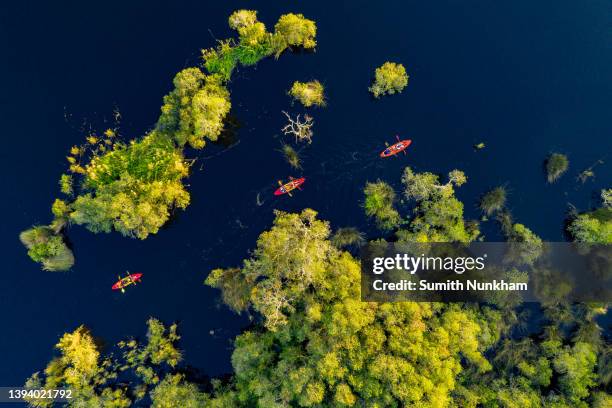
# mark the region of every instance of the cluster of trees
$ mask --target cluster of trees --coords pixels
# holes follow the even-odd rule
[[[120,407],[149,399],[153,408],[178,406],[215,408],[256,407],[398,407],[403,406],[473,408],[488,407],[521,408],[530,407],[581,408],[603,408],[612,405],[610,391],[612,376],[612,349],[602,336],[596,317],[608,309],[604,304],[568,304],[553,302],[541,306],[542,324],[534,328],[527,310],[510,303],[492,301],[487,304],[453,304],[418,302],[372,303],[360,301],[360,262],[339,246],[360,235],[353,229],[332,235],[329,223],[317,218],[316,212],[307,208],[300,213],[277,212],[272,228],[262,233],[251,256],[238,267],[212,270],[205,283],[220,290],[225,303],[236,312],[254,311],[259,319],[235,340],[232,361],[234,375],[226,381],[214,380],[203,385],[180,367],[181,355],[175,345],[179,337],[175,325],[167,329],[158,321],[150,320],[146,344],[131,340],[119,343],[120,354],[103,357],[88,331],[84,327],[63,336],[57,346],[61,355],[50,362],[43,374],[35,374],[26,384],[31,387],[67,386],[77,391],[73,406]],[[406,195],[417,202],[416,214],[404,230],[403,240],[468,241],[476,237],[456,207],[453,215],[431,220],[431,229],[424,230],[420,217],[431,219],[436,202],[453,207],[454,187],[465,181],[465,176],[455,170],[444,185],[434,175],[405,170]],[[511,223],[514,239],[540,239],[523,225]],[[32,406],[45,406],[49,402],[32,400]]]
[[[237,43],[233,40],[220,41],[218,47],[203,50],[204,66],[210,74],[219,76],[222,80],[227,81],[231,78],[232,72],[238,64],[245,66],[253,65],[263,58],[273,55],[278,57],[289,47],[301,47],[305,49],[313,49],[316,45],[316,26],[315,22],[306,18],[301,14],[290,13],[281,16],[275,26],[274,33],[268,32],[265,25],[257,20],[256,10],[238,10],[229,17],[229,26],[238,31],[239,39]]]
[[[392,62],[386,62],[381,66],[377,68],[376,67],[374,81],[369,90],[373,95],[374,97],[379,98],[380,96],[397,93],[401,92],[408,84],[409,77],[403,65]]]
[[[33,261],[41,263],[43,270],[52,271],[61,271],[70,269],[74,263],[74,256],[64,241],[62,236],[51,228],[46,226],[36,226],[28,230],[24,231],[20,234],[20,240],[28,250],[28,254]]]
[[[238,406],[280,407],[293,406],[370,406],[374,407],[415,406],[432,407],[449,405],[460,374],[468,368],[477,372],[487,372],[491,367],[482,353],[493,334],[490,328],[479,325],[480,312],[443,304],[405,302],[381,304],[360,302],[360,264],[350,253],[337,249],[330,241],[329,223],[317,219],[315,211],[307,209],[298,214],[277,212],[273,227],[260,235],[254,254],[240,268],[218,269],[212,272],[207,279],[208,284],[221,289],[224,301],[235,311],[253,309],[261,316],[262,324],[242,334],[236,340],[232,361],[235,372],[232,387]]]
[[[188,175],[191,161],[185,158],[184,149],[188,146],[197,149],[203,148],[207,140],[216,141],[224,128],[224,121],[231,108],[230,95],[226,86],[236,65],[253,65],[261,59],[271,55],[279,56],[288,47],[303,47],[309,49],[315,47],[316,24],[300,14],[288,14],[281,16],[275,27],[274,33],[268,33],[263,23],[257,21],[255,10],[238,10],[229,17],[229,25],[238,31],[239,41],[221,41],[217,48],[203,51],[205,72],[197,67],[186,68],[176,75],[173,82],[175,88],[164,98],[160,117],[154,129],[146,135],[127,143],[119,140],[116,129],[108,129],[101,135],[92,134],[86,137],[86,144],[72,147],[67,157],[70,173],[60,177],[60,189],[66,199],[56,201],[53,206],[54,221],[48,227],[38,226],[23,232],[21,238],[31,258],[49,270],[67,270],[74,264],[74,258],[62,238],[61,232],[64,226],[71,224],[83,225],[92,232],[109,232],[115,230],[126,236],[142,239],[157,232],[168,220],[173,209],[184,209],[189,205],[190,197],[183,182]]]
[[[612,244],[612,189],[608,189],[601,192],[601,199],[602,203],[601,207],[593,211],[580,214],[577,215],[570,220],[567,227],[568,231],[575,241],[582,242],[605,244]]]
[[[319,106],[325,106],[324,86],[317,80],[304,82],[295,81],[288,93],[288,94],[301,103],[306,107],[310,107],[314,105]]]
[[[473,221],[465,222],[463,214],[463,203],[456,198],[454,189],[466,183],[467,178],[463,172],[455,169],[449,172],[447,183],[441,184],[438,175],[429,172],[417,173],[407,166],[402,177],[402,182],[404,186],[404,195],[407,199],[416,201],[413,217],[406,227],[397,231],[396,235],[400,241],[417,242],[469,242],[475,239],[479,234],[478,225]]]
[[[166,327],[159,321],[152,318],[147,323],[148,328],[145,343],[130,339],[119,343],[114,353],[102,356],[100,346],[86,327],[81,326],[72,332],[64,334],[55,346],[58,355],[52,359],[43,371],[33,374],[26,382],[25,387],[52,389],[64,387],[73,391],[67,406],[74,407],[118,408],[133,406],[134,403],[150,401],[152,406],[162,408],[181,406],[188,407],[203,407],[207,399],[207,395],[201,392],[197,386],[186,381],[185,374],[178,368],[183,356],[176,346],[179,337],[176,325]],[[31,398],[27,401],[31,407],[50,407],[53,403],[48,399],[37,399]]]
[[[465,222],[463,218],[463,204],[455,198],[454,187],[459,187],[466,182],[467,178],[463,172],[455,169],[448,173],[448,180],[444,185],[440,181],[438,175],[429,172],[417,173],[407,166],[401,179],[404,189],[403,194],[405,198],[416,202],[413,216],[408,223],[402,221],[402,217],[394,206],[396,194],[393,188],[388,184],[380,180],[374,183],[367,183],[364,189],[365,199],[364,207],[366,215],[374,218],[378,227],[384,230],[396,230],[395,235],[400,241],[419,242],[470,242],[478,236],[479,232],[476,222]]]

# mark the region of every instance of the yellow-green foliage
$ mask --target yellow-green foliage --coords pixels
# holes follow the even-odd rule
[[[156,127],[160,132],[173,138],[177,145],[181,147],[188,143],[195,148],[202,148],[205,144],[205,139],[216,140],[223,129],[223,121],[231,107],[229,93],[216,76],[207,76],[196,67],[185,69],[177,74],[173,80],[175,89],[169,94],[164,97],[164,104],[162,108],[162,114]]]
[[[63,200],[59,199],[56,199],[52,205],[52,212],[55,218],[58,219],[62,219],[68,216],[70,212],[70,208],[68,204]]]
[[[569,165],[569,161],[566,155],[558,153],[552,153],[546,161],[546,165],[547,179],[550,184],[555,181],[564,174],[567,170]]]
[[[64,387],[72,390],[72,397],[68,403],[68,407],[129,407],[145,396],[147,389],[152,388],[151,396],[154,406],[162,408],[178,406],[203,407],[202,403],[208,400],[207,395],[200,392],[196,386],[187,382],[174,370],[181,358],[180,352],[176,349],[175,344],[179,337],[176,333],[176,324],[167,329],[156,318],[148,321],[147,343],[142,345],[134,340],[122,341],[118,345],[121,352],[118,356],[114,354],[102,357],[89,330],[81,326],[71,333],[65,333],[56,345],[59,355],[50,362],[42,373],[35,373],[26,383],[26,387],[51,389]],[[48,399],[31,400],[27,401],[34,407],[45,407],[53,405]],[[117,384],[117,377],[129,369],[129,384]],[[159,378],[163,373],[167,373],[164,379]]]
[[[320,106],[324,106],[325,102],[324,87],[319,81],[315,80],[314,81],[304,82],[295,81],[288,93],[296,100],[302,103],[305,107],[309,107],[313,105]]]
[[[481,199],[479,205],[482,211],[488,216],[489,216],[495,212],[501,210],[504,206],[506,202],[506,191],[504,187],[500,186],[484,194]]]
[[[125,143],[119,141],[117,129],[107,129],[100,136],[94,133],[87,135],[85,145],[73,146],[66,157],[71,175],[62,175],[60,182],[61,191],[72,198],[75,192],[73,176],[84,177],[75,198],[70,202],[56,202],[53,209],[57,218],[50,226],[57,234],[68,222],[82,225],[94,232],[109,232],[114,229],[127,236],[143,239],[156,232],[168,220],[173,209],[184,209],[189,203],[189,196],[182,181],[188,174],[189,163],[183,156],[184,147],[203,148],[207,140],[216,141],[223,130],[223,122],[231,108],[230,96],[226,86],[236,65],[252,65],[263,58],[274,54],[278,55],[290,45],[302,45],[307,48],[314,47],[316,30],[314,23],[300,15],[290,14],[280,17],[275,34],[267,32],[264,24],[257,21],[256,11],[239,9],[229,17],[229,26],[238,31],[239,43],[232,40],[220,41],[218,48],[203,50],[205,73],[197,67],[184,69],[176,75],[173,82],[174,88],[164,99],[161,114],[154,130],[141,138]],[[38,242],[34,249],[29,247],[32,256],[42,262],[45,268],[56,271],[73,264],[72,254],[60,239],[48,238],[45,243]]]
[[[339,228],[333,235],[331,239],[332,244],[338,248],[342,248],[352,246],[359,246],[365,243],[365,236],[360,231],[353,227],[347,227],[345,228]]]
[[[60,183],[60,191],[64,194],[70,196],[73,194],[73,179],[71,175],[66,174],[62,174],[60,178],[59,185]]]
[[[126,145],[118,143],[113,150],[103,155],[94,157],[86,167],[84,185],[89,192],[79,195],[71,205],[70,221],[76,224],[84,225],[93,232],[110,232],[113,228],[126,236],[143,239],[152,233],[156,233],[168,219],[172,208],[185,208],[189,203],[189,195],[181,181],[188,173],[189,167],[180,150],[175,148],[173,142],[155,131],[139,140]]]
[[[157,365],[165,363],[172,367],[176,366],[182,358],[181,353],[173,346],[181,338],[177,333],[177,325],[173,324],[167,329],[161,322],[156,319],[151,318],[148,322],[147,345],[143,348],[142,352],[150,359],[152,363]]]
[[[374,183],[367,183],[364,189],[365,199],[364,206],[366,215],[370,217],[374,217],[378,227],[384,230],[390,230],[399,225],[401,221],[401,217],[394,207],[395,193],[392,187],[386,183],[380,180]]]
[[[241,9],[233,12],[228,19],[228,23],[231,28],[237,30],[251,26],[258,22],[257,17],[257,11],[253,10],[249,10]]]
[[[440,184],[438,176],[428,172],[420,173],[414,173],[412,169],[408,167],[404,170],[402,181],[405,187],[404,193],[406,197],[417,201],[417,206],[414,211],[414,216],[409,223],[408,227],[397,232],[398,238],[403,241],[416,242],[469,242],[475,239],[479,234],[477,225],[472,223],[466,223],[463,216],[463,204],[454,197],[454,188],[463,185],[468,179],[461,170],[454,170],[448,173],[448,183]]]
[[[266,330],[256,328],[237,337],[232,360],[235,372],[235,383],[239,406],[354,406],[360,404],[373,407],[404,406],[441,407],[450,405],[451,394],[463,369],[462,362],[481,373],[491,368],[481,353],[482,345],[479,338],[482,330],[473,311],[463,310],[458,306],[429,303],[370,303],[360,301],[360,264],[349,253],[337,250],[329,241],[329,227],[326,222],[318,220],[314,211],[306,209],[300,214],[277,213],[272,229],[261,234],[253,257],[244,261],[241,271],[243,279],[239,284],[251,287],[243,292],[251,306],[262,315]],[[224,290],[238,279],[232,278],[221,285],[223,271],[216,271],[215,286]]]
[[[567,228],[569,233],[571,234],[575,241],[580,242],[604,244],[608,244],[612,243],[612,210],[610,189],[601,191],[602,207],[590,212],[579,214],[570,221]]]
[[[51,271],[65,271],[71,268],[74,263],[74,257],[71,251],[64,242],[62,236],[55,232],[52,228],[44,226],[37,226],[20,233],[20,240],[28,250],[28,255],[33,261],[41,263],[44,270]]]
[[[292,168],[296,169],[300,169],[301,167],[301,160],[299,155],[297,151],[291,146],[287,144],[283,144],[282,149],[282,151],[285,157],[285,160],[289,163]]]
[[[155,387],[151,393],[152,408],[174,408],[178,407],[193,408],[200,408],[209,407],[207,395],[199,391],[198,387],[194,384],[185,381],[183,375],[178,374],[168,375]]]
[[[390,94],[399,93],[407,86],[409,77],[403,65],[401,64],[390,62],[385,62],[382,66],[376,69],[374,82],[369,89],[372,94],[377,98],[383,95]]]
[[[315,40],[317,28],[315,22],[306,18],[301,14],[296,14],[290,13],[281,16],[275,26],[275,34],[280,37],[282,44],[286,46],[283,49],[287,46],[300,46],[309,49],[316,47],[316,40]],[[283,50],[277,50],[278,55]]]

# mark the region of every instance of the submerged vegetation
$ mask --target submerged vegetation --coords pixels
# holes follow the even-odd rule
[[[401,218],[398,212],[394,207],[394,203],[396,196],[392,187],[388,184],[380,180],[373,183],[367,183],[364,189],[365,198],[364,207],[366,215],[374,218],[377,225],[380,229],[386,230],[390,230],[398,226],[401,222]]]
[[[546,161],[545,168],[546,166],[547,179],[549,183],[553,183],[564,174],[567,170],[569,165],[569,161],[566,155],[558,153],[552,153]]]
[[[340,228],[332,235],[331,240],[332,244],[338,248],[343,248],[351,246],[361,246],[366,242],[364,234],[357,229],[353,227],[346,227],[344,228]]]
[[[221,41],[217,47],[203,51],[204,65],[206,72],[197,67],[186,68],[177,74],[173,80],[174,88],[164,99],[160,117],[154,129],[143,137],[126,142],[120,141],[116,129],[107,129],[102,136],[88,134],[85,145],[72,147],[67,158],[71,174],[63,174],[60,179],[60,190],[69,199],[62,202],[62,208],[53,208],[56,219],[51,225],[53,233],[37,234],[35,240],[33,230],[26,231],[21,237],[32,259],[43,264],[44,269],[61,270],[69,268],[74,261],[71,252],[61,241],[61,229],[70,223],[82,225],[94,233],[117,231],[125,236],[143,239],[157,232],[169,219],[174,209],[184,209],[189,205],[190,197],[184,185],[191,163],[184,155],[187,146],[197,149],[203,148],[207,141],[216,141],[224,128],[224,121],[231,107],[230,96],[226,86],[234,69],[239,65],[249,66],[268,56],[278,56],[289,47],[315,48],[316,24],[300,14],[281,15],[273,33],[267,32],[265,25],[257,20],[256,12],[251,10],[238,10],[229,17],[229,26],[238,31],[239,39],[237,43],[233,40]]]
[[[390,62],[385,62],[382,66],[376,68],[374,82],[369,90],[373,95],[374,97],[379,98],[380,96],[393,94],[401,92],[408,84],[409,77],[403,65],[401,64]]]
[[[319,106],[324,106],[325,102],[324,87],[319,81],[315,80],[306,83],[295,81],[289,91],[289,95],[301,103],[306,107],[310,107],[314,105]]]
[[[500,210],[505,206],[507,193],[504,187],[500,186],[495,188],[488,192],[483,195],[480,201],[479,206],[482,211],[488,216]]]
[[[146,343],[140,344],[134,339],[118,343],[118,354],[101,355],[101,351],[89,330],[82,325],[71,333],[65,333],[56,345],[58,354],[47,366],[44,371],[33,374],[26,382],[26,387],[50,389],[64,387],[72,390],[72,398],[67,405],[73,407],[130,407],[146,398],[150,399],[154,407],[167,407],[182,406],[203,407],[199,403],[206,403],[206,395],[200,392],[197,387],[184,381],[184,375],[177,367],[182,358],[181,352],[175,347],[179,337],[176,325],[166,327],[157,319],[150,319],[147,323],[148,327]],[[34,407],[48,407],[53,406],[52,400],[29,398],[27,403]]]
[[[292,168],[297,169],[301,169],[301,160],[299,155],[297,151],[291,146],[287,144],[283,144],[281,150],[287,162]]]

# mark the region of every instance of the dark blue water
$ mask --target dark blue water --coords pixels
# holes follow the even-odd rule
[[[480,193],[502,183],[510,189],[509,205],[516,219],[549,241],[563,239],[563,221],[569,204],[585,210],[596,203],[594,193],[611,183],[612,88],[611,5],[608,1],[519,1],[495,2],[483,1],[310,2],[173,2],[131,1],[7,4],[0,5],[0,37],[2,90],[0,97],[2,201],[0,299],[0,385],[18,385],[50,359],[59,335],[84,323],[110,344],[128,335],[143,335],[148,316],[180,323],[186,360],[209,376],[230,372],[231,339],[249,322],[219,305],[218,292],[201,284],[213,267],[235,265],[252,249],[259,233],[270,225],[274,208],[295,211],[312,206],[336,226],[356,226],[375,238],[377,233],[362,213],[362,188],[366,180],[385,179],[398,188],[403,166],[442,173],[458,167],[467,173],[470,182],[458,191],[469,217],[479,217],[475,204]],[[68,274],[43,272],[28,259],[16,236],[24,228],[51,220],[49,206],[58,193],[57,179],[65,169],[66,150],[83,140],[82,124],[102,130],[116,105],[122,113],[122,132],[128,139],[141,135],[156,122],[162,97],[170,90],[172,77],[178,70],[198,63],[199,49],[231,35],[226,22],[233,8],[253,7],[270,27],[282,13],[296,10],[317,21],[319,45],[315,54],[284,54],[278,61],[264,60],[254,69],[241,69],[231,83],[233,114],[242,124],[237,145],[221,154],[223,148],[215,145],[189,155],[200,157],[189,180],[193,204],[157,235],[141,242],[116,235],[94,235],[77,226],[68,231],[78,263]],[[291,171],[280,154],[282,110],[298,113],[284,93],[293,81],[317,78],[326,84],[329,107],[312,112],[316,122],[313,144],[303,148],[304,172]],[[404,63],[412,78],[405,93],[373,102],[366,91],[374,69],[388,59]],[[545,184],[541,162],[551,150],[569,155],[570,171],[556,185]],[[396,133],[414,139],[408,156],[382,162],[375,156]],[[272,199],[277,179],[301,175],[309,177],[304,190],[291,199]],[[122,296],[109,290],[118,273],[127,270],[144,272],[143,284]],[[583,185],[574,180],[577,174],[603,157],[607,164],[595,167],[596,178]],[[489,239],[499,238],[494,224],[482,226]],[[472,144],[484,141],[487,147],[474,153]],[[256,206],[258,193],[265,204]]]

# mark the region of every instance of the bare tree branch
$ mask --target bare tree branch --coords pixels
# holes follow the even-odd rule
[[[314,121],[312,117],[308,115],[309,114],[304,115],[304,121],[300,121],[300,115],[298,114],[294,120],[287,112],[283,111],[281,112],[288,118],[289,123],[281,129],[285,135],[293,134],[297,141],[301,141],[305,140],[311,143],[313,134],[312,128]]]

